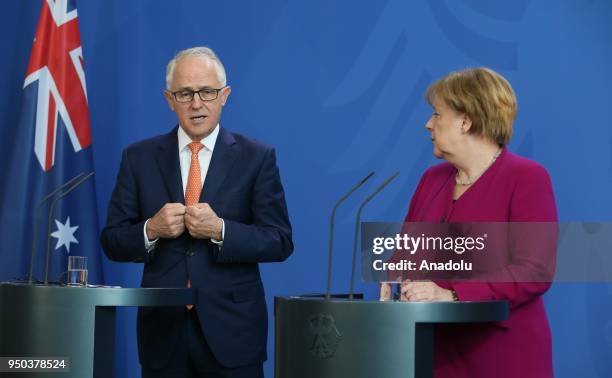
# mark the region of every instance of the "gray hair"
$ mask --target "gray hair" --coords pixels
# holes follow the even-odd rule
[[[166,89],[170,90],[170,81],[172,80],[175,66],[177,61],[183,57],[192,56],[200,57],[208,61],[213,62],[216,68],[218,79],[222,86],[226,86],[226,75],[224,67],[221,61],[213,50],[204,46],[193,47],[178,52],[168,63],[166,69]]]

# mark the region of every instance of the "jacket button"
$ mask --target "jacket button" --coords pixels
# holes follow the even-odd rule
[[[195,252],[191,250],[187,251],[186,255],[190,257],[194,256],[195,254]]]

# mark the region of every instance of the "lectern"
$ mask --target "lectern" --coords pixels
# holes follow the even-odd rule
[[[434,325],[441,323],[461,323],[492,322],[506,319],[509,311],[507,301],[483,302],[388,302],[353,300],[334,298],[327,300],[321,297],[275,297],[275,378],[335,378],[339,377],[362,378],[382,377],[387,378],[433,377]]]
[[[115,313],[118,306],[180,306],[196,302],[195,290],[183,288],[108,288],[43,286],[7,283],[1,283],[0,288],[0,356],[9,357],[68,357],[70,361],[70,373],[4,373],[0,376],[32,377],[36,378],[49,377],[72,377],[76,378],[97,377],[109,378],[114,376]]]

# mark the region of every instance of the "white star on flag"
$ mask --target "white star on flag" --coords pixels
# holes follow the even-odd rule
[[[55,250],[59,249],[61,246],[65,246],[69,254],[70,252],[70,244],[72,243],[79,244],[78,240],[74,236],[75,231],[80,227],[78,226],[71,227],[70,221],[70,217],[68,217],[64,225],[56,219],[55,222],[57,227],[57,231],[51,233],[51,236],[58,239]]]

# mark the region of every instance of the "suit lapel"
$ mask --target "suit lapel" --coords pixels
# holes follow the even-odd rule
[[[178,147],[177,126],[171,132],[162,137],[158,148],[159,152],[156,157],[157,163],[160,169],[164,183],[169,194],[172,203],[184,203],[184,195],[182,187],[181,173],[179,159]]]
[[[211,203],[214,199],[221,185],[234,164],[238,152],[236,142],[232,134],[226,131],[219,126],[220,128],[208,171],[204,183],[200,199],[200,203]]]

